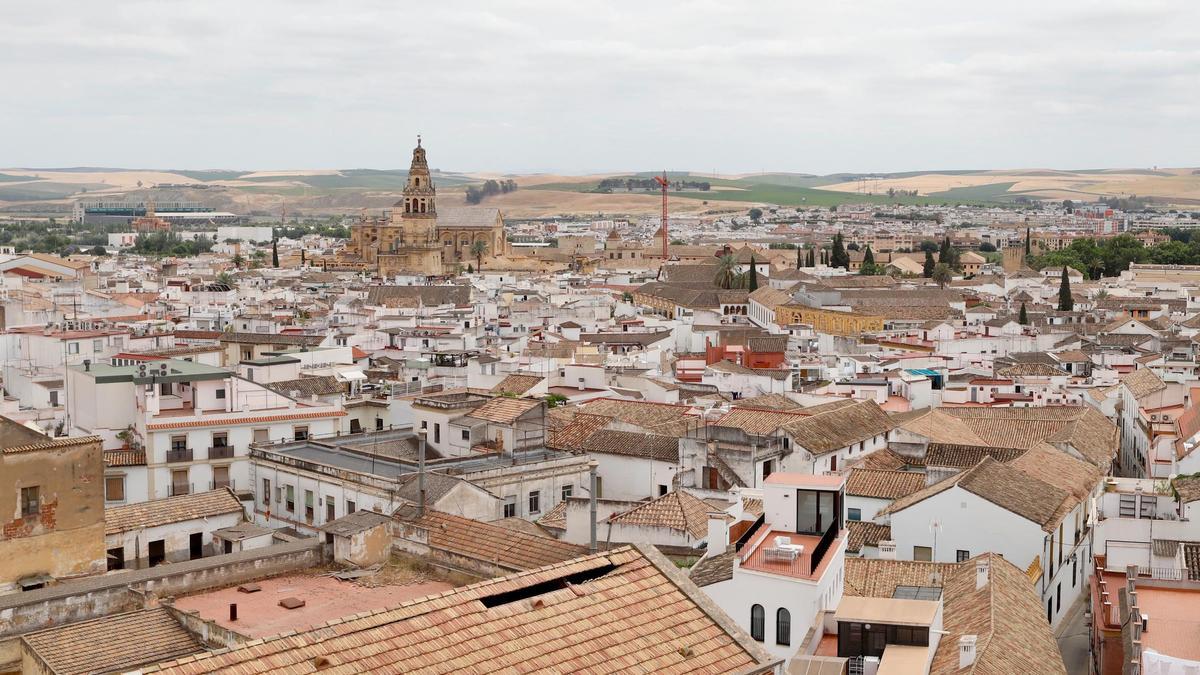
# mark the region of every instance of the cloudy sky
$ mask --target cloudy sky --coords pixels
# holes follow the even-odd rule
[[[182,2],[8,1],[0,14],[0,166],[111,166],[149,168],[391,168],[405,166],[416,133],[424,134],[432,165],[443,169],[554,172],[662,169],[731,172],[774,170],[819,173],[967,168],[1200,166],[1200,2],[1151,0],[857,1],[519,2],[439,2],[264,0]]]

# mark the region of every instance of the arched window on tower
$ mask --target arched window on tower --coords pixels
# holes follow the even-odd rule
[[[405,214],[406,213],[411,213],[411,200],[406,199],[404,205]]]
[[[417,177],[415,178],[414,179],[414,186],[419,187],[420,185],[420,179],[421,178]]]
[[[426,205],[424,200],[420,200],[420,213],[426,213]]]

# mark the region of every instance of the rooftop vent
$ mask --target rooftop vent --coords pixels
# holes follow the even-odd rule
[[[279,601],[278,605],[288,610],[297,609],[305,606],[306,602],[304,600],[294,597],[288,597]]]
[[[975,663],[977,635],[962,635],[959,640],[959,668],[963,669],[971,666]]]

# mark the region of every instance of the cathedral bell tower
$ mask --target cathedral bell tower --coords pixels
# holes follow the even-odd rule
[[[391,213],[388,244],[381,252],[379,269],[385,276],[398,271],[406,271],[440,275],[442,270],[440,245],[437,236],[436,192],[432,182],[425,152],[419,135],[416,146],[412,152],[412,160],[402,199],[394,204]]]
[[[432,219],[436,217],[435,196],[436,192],[433,186],[427,162],[425,150],[422,146],[420,136],[418,136],[417,145],[413,150],[413,155],[406,186],[403,191],[402,208],[404,219],[428,218]]]

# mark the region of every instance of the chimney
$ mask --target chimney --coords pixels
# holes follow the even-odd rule
[[[881,540],[878,545],[879,551],[879,558],[881,559],[896,560],[896,542],[893,540]]]
[[[91,359],[84,359],[82,363],[83,363],[85,373],[86,372],[90,372]]]
[[[977,637],[976,635],[964,635],[959,638],[959,646],[958,650],[959,658],[959,669],[964,669],[972,666],[975,662]]]
[[[728,523],[726,514],[722,512],[710,512],[708,515],[708,521],[707,548],[708,554],[713,556],[722,554],[727,550],[729,533]]]
[[[979,590],[983,589],[988,584],[990,563],[988,559],[982,558],[977,560],[975,565],[976,571],[976,589]]]

